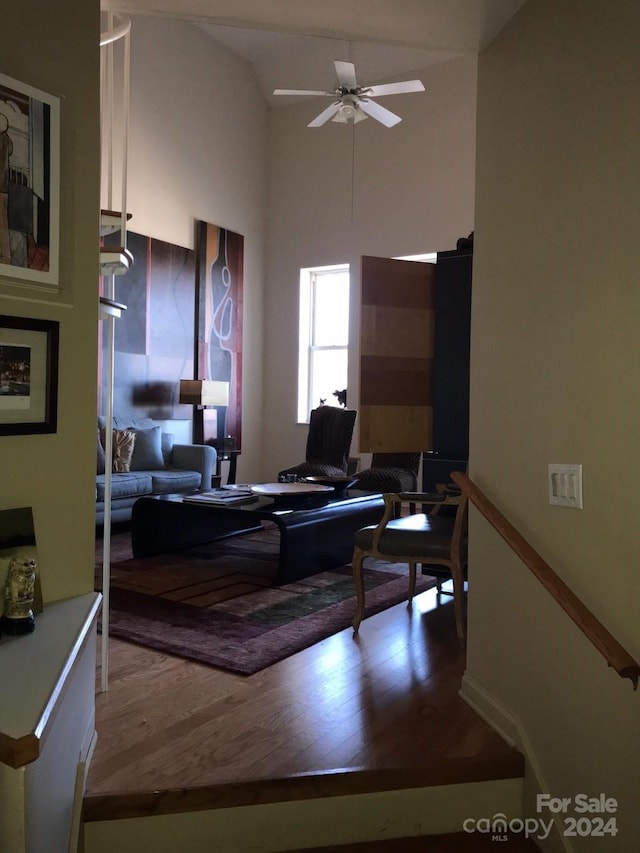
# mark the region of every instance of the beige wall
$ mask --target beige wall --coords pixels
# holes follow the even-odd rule
[[[49,601],[89,591],[93,588],[93,548],[95,505],[95,434],[97,318],[99,141],[98,137],[99,33],[98,3],[88,3],[84,0],[67,0],[64,16],[56,5],[24,0],[3,16],[0,71],[61,98],[61,128],[60,295],[50,297],[50,304],[38,298],[36,292],[0,276],[0,314],[52,319],[60,322],[60,352],[58,426],[56,434],[0,437],[0,509],[29,506],[33,508],[44,600]]]
[[[640,537],[635,490],[640,415],[638,338],[640,245],[638,241],[640,180],[637,46],[640,35],[640,7],[632,1],[575,3],[570,0],[530,0],[479,61],[476,237],[472,329],[471,476],[623,644],[639,660]],[[638,756],[640,752],[639,697],[606,664],[483,520],[471,513],[468,673],[521,720],[552,794],[605,793],[621,800],[618,838],[582,841],[579,850],[635,850],[640,832]],[[584,510],[551,508],[547,498],[547,463],[583,463]]]
[[[238,466],[238,478],[256,476],[261,456],[262,358],[263,249],[266,196],[267,108],[249,65],[226,49],[217,45],[196,26],[171,20],[135,16],[132,20],[131,51],[131,118],[129,155],[128,208],[132,214],[130,230],[193,249],[196,220],[204,220],[244,235],[243,376],[243,451]]]
[[[272,478],[279,469],[303,460],[308,427],[296,422],[299,269],[303,267],[349,262],[352,273],[348,405],[358,407],[360,257],[364,254],[390,257],[454,249],[457,238],[473,230],[476,78],[476,58],[464,57],[416,71],[426,88],[426,93],[395,96],[386,104],[404,120],[390,130],[369,118],[354,127],[329,122],[321,128],[309,129],[306,124],[326,106],[319,99],[274,110],[271,115],[269,214],[264,376],[266,445],[268,452],[261,475]],[[357,434],[351,450],[357,450]]]

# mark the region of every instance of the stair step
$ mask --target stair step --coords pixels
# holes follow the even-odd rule
[[[489,834],[466,833],[462,832],[441,835],[417,836],[364,842],[326,847],[306,848],[305,853],[392,853],[396,851],[400,853],[482,853],[482,851],[492,851],[496,853],[496,841]],[[541,848],[531,839],[526,839],[522,835],[510,834],[507,838],[501,835],[501,841],[508,841],[507,853],[533,853]],[[301,853],[300,849],[284,851],[282,853]]]
[[[120,318],[122,316],[122,312],[126,310],[127,306],[106,297],[99,297],[99,308],[100,318],[103,319],[110,317]]]
[[[506,757],[484,759],[470,758],[435,760],[423,767],[373,770],[348,770],[302,774],[297,776],[159,791],[86,795],[84,799],[84,821],[114,820],[208,809],[224,808],[312,799],[441,786],[517,778],[522,779],[524,775],[524,757],[515,750]]]
[[[102,209],[100,217],[100,236],[106,236],[115,233],[121,229],[122,225],[122,212]],[[126,220],[128,221],[132,218],[132,214],[128,213],[126,215]]]
[[[100,274],[104,276],[125,274],[132,266],[134,259],[132,253],[125,247],[116,247],[107,249],[100,247]]]
[[[206,841],[210,849],[233,850],[250,849],[251,840],[260,837],[263,851],[297,851],[302,843],[331,844],[314,850],[341,850],[377,850],[377,839],[359,843],[359,839],[404,838],[417,827],[423,832],[420,848],[389,843],[380,850],[405,850],[420,849],[432,853],[485,849],[474,847],[425,847],[427,836],[449,832],[458,833],[468,815],[491,817],[500,811],[512,818],[521,817],[524,757],[516,751],[502,758],[470,758],[434,760],[421,767],[375,770],[351,769],[161,791],[85,795],[83,809],[84,853],[108,853],[123,846],[132,828],[132,819],[142,818],[135,835],[147,848],[165,852],[166,815],[179,816],[187,850]]]

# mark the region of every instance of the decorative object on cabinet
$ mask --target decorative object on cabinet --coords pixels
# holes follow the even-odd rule
[[[33,610],[37,572],[37,564],[34,558],[15,556],[10,559],[4,593],[4,612],[0,620],[0,633],[12,635],[22,635],[33,632],[35,628],[35,618]]]
[[[59,281],[59,230],[60,122],[59,99],[0,73],[0,275],[25,280],[31,285],[39,284],[57,288]]]
[[[43,608],[40,577],[38,569],[38,557],[32,511],[31,506],[0,511],[0,613],[9,619],[6,603],[6,591],[8,590],[10,599],[22,599],[15,602],[20,606],[25,606],[25,596],[15,595],[12,591],[11,576],[16,564],[32,566],[35,572],[28,596],[29,600],[26,614],[28,624],[33,625],[33,614],[42,612]],[[13,621],[5,626],[3,619],[0,629],[0,633],[12,634],[23,632],[11,629],[17,626]],[[21,585],[17,577],[12,587]],[[16,613],[11,618],[15,619]]]
[[[54,433],[57,429],[58,353],[59,343],[59,323],[55,321],[0,315],[0,435]]]

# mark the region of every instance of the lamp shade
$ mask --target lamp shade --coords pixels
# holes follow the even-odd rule
[[[179,401],[181,403],[200,406],[229,406],[229,382],[213,380],[180,380]]]

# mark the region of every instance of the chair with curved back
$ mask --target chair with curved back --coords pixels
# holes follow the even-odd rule
[[[279,472],[278,477],[288,474],[295,474],[300,477],[311,476],[341,476],[347,473],[349,461],[349,454],[357,413],[356,411],[327,405],[323,405],[311,411],[306,448],[305,461]]]
[[[452,578],[456,632],[461,645],[465,638],[465,625],[463,612],[464,578],[467,561],[467,532],[468,504],[467,497],[459,491],[441,487],[438,493],[405,492],[384,494],[384,513],[379,523],[362,528],[356,533],[352,566],[357,598],[357,610],[352,624],[354,633],[358,632],[365,610],[365,591],[362,571],[365,558],[370,557],[393,563],[409,563],[409,579],[408,600],[410,606],[415,590],[417,565],[422,564],[424,573],[428,574],[430,565],[441,574],[443,569]],[[451,515],[439,511],[444,506],[455,506],[455,513]],[[409,514],[397,513],[405,505],[409,506]],[[422,508],[423,512],[413,512],[416,507]],[[432,511],[424,512],[429,506]]]

